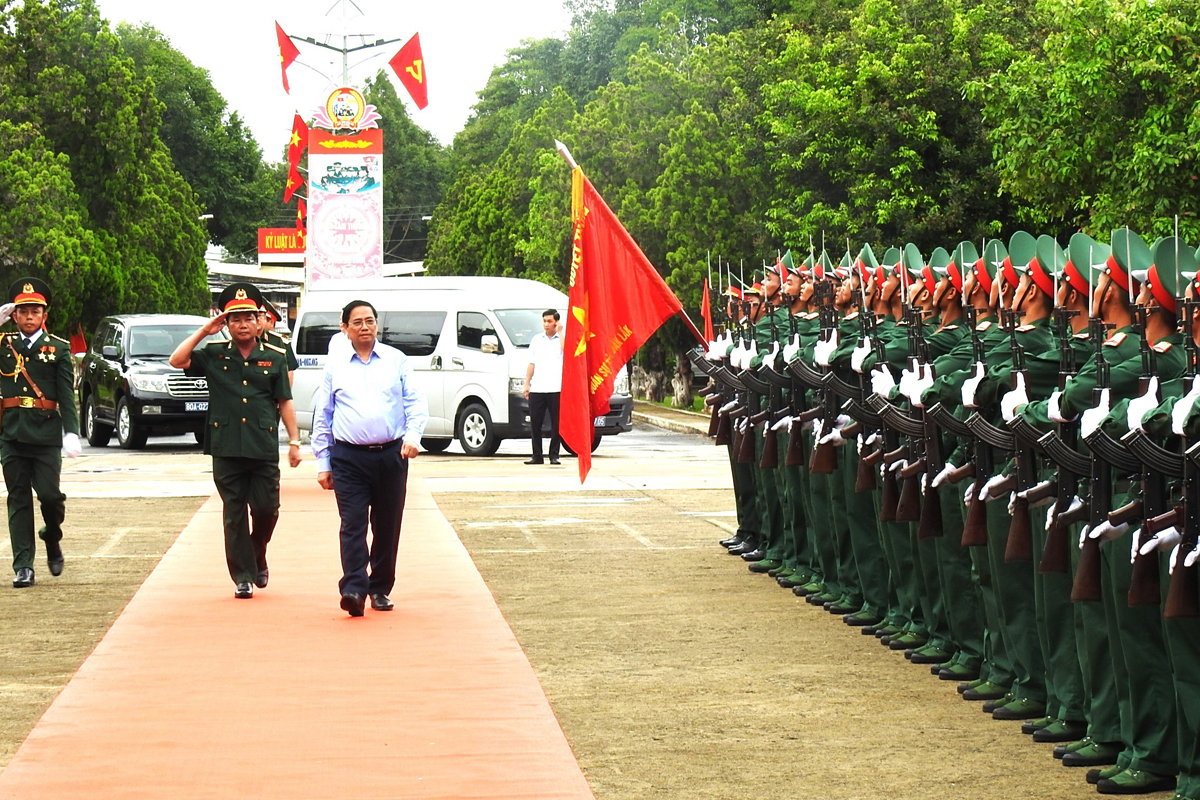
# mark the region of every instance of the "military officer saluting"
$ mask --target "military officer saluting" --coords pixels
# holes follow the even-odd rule
[[[74,372],[68,342],[45,331],[51,297],[48,285],[36,278],[18,279],[9,289],[8,303],[0,307],[0,325],[12,318],[19,331],[0,336],[0,393],[3,412],[0,430],[0,453],[8,495],[7,506],[15,575],[13,588],[24,588],[34,585],[34,522],[32,490],[37,492],[44,523],[40,533],[45,543],[50,574],[57,576],[62,573],[64,562],[61,543],[66,498],[60,490],[61,450],[72,458],[80,455],[79,418],[74,396]]]
[[[295,468],[300,462],[299,441],[292,402],[285,350],[259,339],[258,312],[262,299],[258,289],[249,283],[235,283],[224,289],[218,301],[221,312],[183,341],[170,357],[170,365],[194,376],[208,379],[209,407],[206,423],[206,451],[212,454],[214,482],[222,499],[226,557],[237,599],[252,598],[254,586],[265,589],[269,575],[265,553],[279,514],[279,481],[278,422],[280,418],[289,435],[288,463]],[[204,338],[218,332],[227,326],[231,341],[198,346]]]

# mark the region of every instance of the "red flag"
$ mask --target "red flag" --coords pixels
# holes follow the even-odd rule
[[[418,32],[409,40],[388,63],[402,83],[419,109],[424,109],[428,103],[427,94],[426,71],[420,44]]]
[[[70,351],[72,355],[87,352],[87,344],[81,324],[77,323],[75,331],[70,338]]]
[[[277,21],[275,24],[280,57],[283,86],[286,92],[290,93],[290,89],[287,77],[287,69],[297,58],[300,54],[299,50],[283,30]]]
[[[595,418],[607,414],[615,378],[637,349],[671,316],[682,311],[681,304],[579,168],[573,170],[573,214],[575,222],[568,308],[564,334],[564,351],[559,430],[563,440],[578,456],[581,483],[589,471]]]
[[[703,289],[701,309],[701,315],[704,322],[704,333],[706,340],[710,342],[715,340],[708,280],[706,279],[703,285]]]
[[[306,228],[307,207],[304,198],[299,198],[298,203],[296,225],[297,230],[305,230]]]
[[[309,136],[309,128],[299,114],[295,114],[292,132],[289,139],[287,160],[290,166],[297,166],[308,144]]]
[[[304,180],[300,175],[295,165],[290,165],[289,172],[284,194],[283,201],[286,205],[291,199],[296,190],[304,184]]]

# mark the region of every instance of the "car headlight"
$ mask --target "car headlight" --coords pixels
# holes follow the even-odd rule
[[[145,392],[152,392],[164,394],[168,393],[167,380],[166,376],[161,374],[137,373],[129,375],[129,381],[138,391]]]
[[[630,390],[629,371],[627,367],[622,367],[614,382],[613,394],[630,395]]]
[[[515,395],[523,395],[524,389],[524,378],[510,378],[509,385],[509,393]]]

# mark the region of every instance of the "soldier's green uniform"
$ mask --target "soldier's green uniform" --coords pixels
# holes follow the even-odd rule
[[[222,499],[226,558],[230,576],[236,584],[266,584],[266,549],[279,516],[279,466],[278,401],[291,399],[285,350],[257,339],[246,356],[233,341],[211,343],[192,351],[190,364],[185,371],[188,375],[207,378],[209,390],[205,452],[212,454],[214,482]],[[242,310],[223,298],[222,307],[231,311]],[[247,285],[233,284],[228,290]]]
[[[0,336],[0,393],[3,409],[0,431],[0,457],[8,493],[7,504],[10,536],[13,554],[14,587],[32,586],[35,547],[32,491],[36,491],[45,525],[40,533],[45,543],[52,575],[61,573],[63,557],[61,552],[62,526],[65,516],[65,496],[60,489],[61,451],[64,446],[64,434],[72,434],[78,447],[79,417],[74,395],[74,372],[69,342],[40,329],[30,344],[20,331]],[[49,288],[40,280],[29,278],[17,280],[7,297],[15,306],[34,305],[50,306]]]

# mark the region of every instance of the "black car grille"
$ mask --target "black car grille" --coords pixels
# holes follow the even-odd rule
[[[180,374],[172,374],[167,376],[168,392],[172,397],[185,398],[208,399],[208,394],[207,380],[203,378],[195,378]]]

